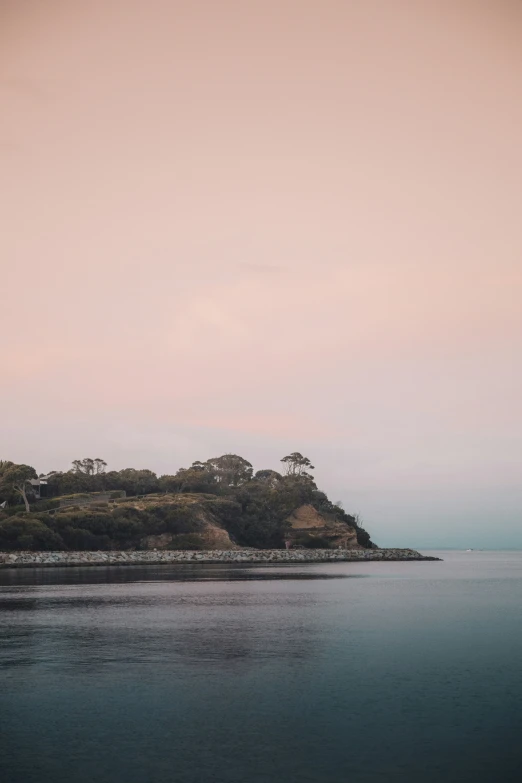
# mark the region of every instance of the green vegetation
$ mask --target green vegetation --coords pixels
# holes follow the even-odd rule
[[[0,493],[12,496],[17,495],[23,499],[26,511],[29,512],[30,508],[27,493],[28,484],[29,480],[37,478],[36,471],[32,467],[7,461],[0,461]]]
[[[241,546],[264,548],[282,548],[289,533],[288,517],[302,505],[312,506],[327,520],[356,528],[358,543],[366,547],[373,546],[368,534],[359,524],[357,518],[345,513],[340,504],[334,504],[318,489],[310,472],[313,468],[309,460],[297,451],[281,459],[285,473],[267,469],[254,472],[252,465],[240,456],[228,454],[202,462],[197,461],[171,475],[158,476],[150,470],[125,469],[120,471],[107,471],[105,462],[100,459],[75,460],[70,471],[49,473],[42,488],[47,497],[39,499],[32,480],[38,476],[32,467],[0,461],[0,501],[5,507],[0,510],[0,550],[84,550],[137,549],[157,544],[175,549],[204,549],[203,540],[209,530],[226,531],[233,542]],[[295,542],[306,547],[330,546],[330,542],[319,535],[303,535]]]

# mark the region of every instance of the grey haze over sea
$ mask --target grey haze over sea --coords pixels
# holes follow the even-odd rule
[[[445,552],[443,562],[341,563],[300,566],[180,566],[0,571],[0,773],[8,783],[245,783],[405,783],[483,783],[518,780],[521,759],[522,713],[522,552]]]

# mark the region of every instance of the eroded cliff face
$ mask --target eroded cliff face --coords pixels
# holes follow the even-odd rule
[[[322,515],[311,505],[303,505],[294,511],[287,519],[290,527],[289,538],[295,545],[311,538],[317,538],[327,542],[330,547],[346,549],[364,549],[357,543],[357,534],[355,528],[343,522],[328,519]]]
[[[142,546],[148,549],[180,549],[231,550],[238,549],[238,545],[232,541],[228,532],[211,514],[199,505],[195,498],[184,498],[184,503],[191,506],[194,517],[190,532],[178,534],[168,532],[144,537],[141,542]],[[318,539],[317,544],[328,548],[363,549],[357,542],[357,533],[355,528],[343,522],[323,516],[311,505],[301,505],[287,519],[289,539],[296,545],[303,544],[308,546],[311,538]],[[176,504],[177,499],[173,499]]]
[[[227,531],[213,523],[207,520],[201,524],[201,529],[195,532],[187,534],[182,534],[164,533],[156,535],[150,535],[143,538],[141,544],[147,549],[170,549],[187,548],[191,546],[195,549],[210,550],[224,550],[231,551],[237,549],[237,545],[232,542]]]
[[[185,525],[185,532],[167,532],[145,536],[141,541],[141,546],[150,549],[187,549],[191,548],[209,550],[234,550],[238,547],[231,539],[228,532],[220,525],[211,512],[202,505],[197,495],[161,497],[158,502],[165,508],[169,507],[190,509],[191,515],[189,524]],[[147,510],[148,502],[141,501],[132,505],[139,510]]]

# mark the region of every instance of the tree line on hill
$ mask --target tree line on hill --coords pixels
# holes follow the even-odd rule
[[[36,499],[32,482],[39,477],[33,467],[0,460],[0,501],[5,507],[0,513],[0,548],[71,549],[124,548],[137,545],[143,535],[175,531],[177,535],[190,535],[197,527],[197,513],[179,505],[162,505],[160,495],[199,494],[199,501],[229,533],[238,544],[259,547],[281,546],[284,538],[284,522],[292,511],[304,504],[312,504],[319,512],[356,527],[359,544],[372,546],[368,533],[359,525],[356,517],[345,513],[341,505],[332,503],[317,487],[311,472],[314,468],[309,459],[297,451],[282,458],[283,471],[266,469],[255,472],[251,463],[238,455],[227,454],[204,461],[195,461],[189,468],[180,468],[176,473],[157,476],[152,470],[131,468],[109,472],[105,460],[88,458],[74,460],[68,472],[53,471],[45,476],[45,499]],[[86,493],[123,494],[130,498],[159,496],[159,500],[139,512],[129,503],[123,503],[109,513],[95,508],[75,508],[55,514],[47,513],[68,495],[73,506],[75,497]]]

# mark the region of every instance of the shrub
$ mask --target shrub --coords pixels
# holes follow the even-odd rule
[[[67,526],[63,530],[61,535],[68,549],[80,551],[95,551],[111,549],[111,541],[108,536],[104,535],[100,536],[96,535],[89,531],[84,529]]]
[[[364,529],[357,526],[356,529],[357,538],[357,542],[362,546],[366,548],[375,548],[375,546],[371,540],[368,532]]]
[[[31,512],[37,512],[47,510],[52,510],[60,507],[60,500],[50,499],[42,499],[30,503]],[[20,513],[26,513],[24,504],[17,504],[7,507],[3,512],[8,516],[14,516]]]
[[[322,549],[326,549],[331,548],[331,543],[329,539],[320,536],[304,535],[297,539],[296,543],[306,548],[315,549],[315,548]]]
[[[181,535],[176,535],[173,539],[168,548],[171,550],[202,550],[206,548],[197,534],[183,534]]]
[[[49,526],[61,535],[67,547],[83,549],[121,549],[133,546],[146,531],[146,513],[131,509],[126,510],[117,509],[112,513],[90,508],[71,513],[66,512],[57,514],[49,521]]]
[[[63,550],[65,546],[62,538],[41,521],[29,515],[17,515],[16,517],[5,520],[0,523],[0,549],[9,550],[21,550],[25,549],[36,550]]]
[[[158,533],[168,532],[176,534],[188,534],[196,532],[201,529],[201,523],[198,516],[198,509],[190,505],[171,504],[157,505],[151,506],[148,511],[148,515],[150,522],[148,532],[154,533]]]

